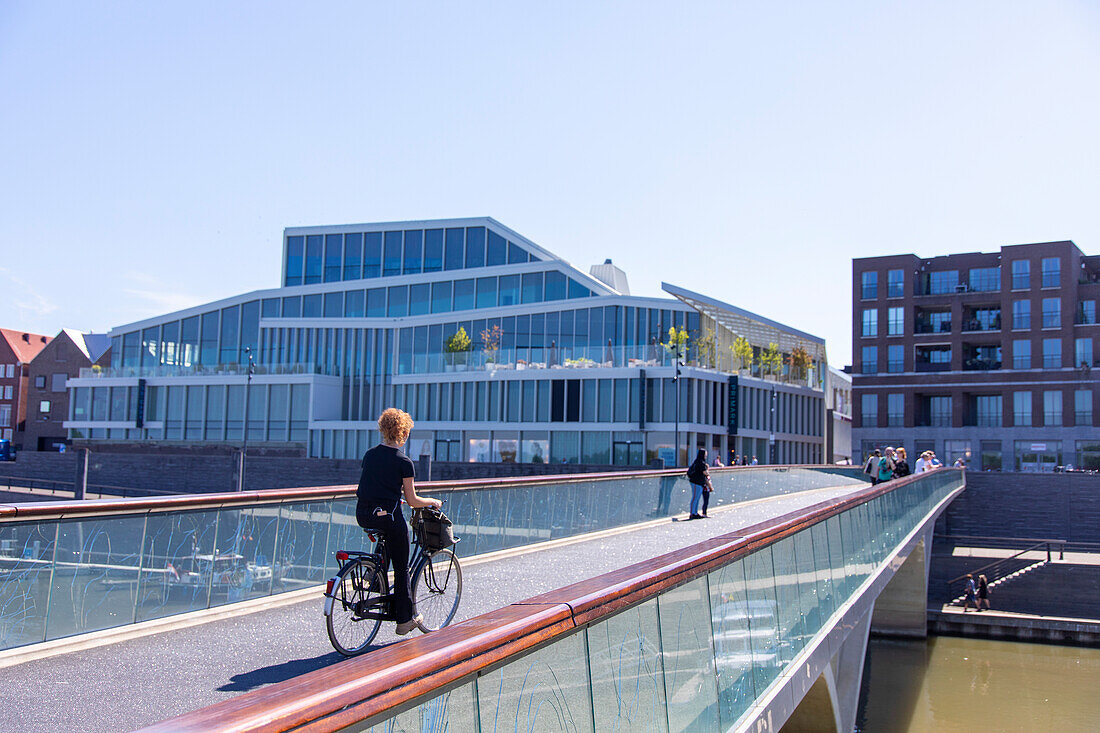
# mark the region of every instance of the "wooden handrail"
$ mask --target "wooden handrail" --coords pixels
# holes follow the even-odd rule
[[[696,578],[863,503],[927,477],[931,471],[878,484],[837,500],[829,500],[675,551],[520,601],[430,634],[396,644],[156,724],[143,730],[159,733],[202,731],[333,731],[385,714],[394,707],[406,705],[474,678],[478,671],[551,641]],[[935,473],[960,470],[941,467]]]
[[[292,502],[313,501],[354,497],[356,485],[328,486],[196,494],[180,494],[167,497],[134,497],[66,502],[62,501],[15,503],[0,505],[0,522],[24,520],[44,521],[86,516],[159,513],[170,511],[214,509]],[[610,480],[683,476],[686,468],[596,473],[568,474],[444,481],[417,482],[418,490],[435,494],[463,490],[477,490]],[[814,464],[809,465],[732,467],[711,468],[710,471],[772,471],[799,468],[807,469],[846,468]]]

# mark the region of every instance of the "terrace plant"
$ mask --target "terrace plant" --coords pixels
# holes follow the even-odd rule
[[[487,328],[481,331],[480,336],[482,343],[482,349],[485,356],[486,363],[491,363],[496,361],[496,357],[499,350],[503,331],[499,325],[494,325],[490,328]]]
[[[444,349],[445,353],[449,354],[451,363],[465,363],[465,354],[472,349],[471,341],[464,328],[461,325],[452,336],[448,338],[444,345]]]
[[[774,375],[778,373],[782,366],[783,360],[778,344],[773,342],[768,344],[761,356],[761,363],[766,373]]]
[[[804,347],[800,345],[795,347],[787,357],[787,362],[791,369],[791,375],[798,379],[803,379],[805,378],[812,363],[812,359]]]
[[[678,328],[675,326],[670,326],[668,333],[668,341],[662,343],[665,349],[678,357],[686,357],[690,337],[686,328]]]
[[[705,334],[696,340],[696,347],[701,365],[713,368],[716,366],[717,356],[717,339],[714,331],[710,329],[706,329]]]
[[[739,335],[730,348],[734,355],[738,358],[741,369],[751,369],[754,359],[754,353],[752,345],[743,337]]]

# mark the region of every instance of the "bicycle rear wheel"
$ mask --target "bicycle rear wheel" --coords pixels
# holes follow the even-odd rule
[[[331,609],[326,615],[326,625],[329,638],[334,648],[344,656],[355,656],[366,650],[380,628],[382,618],[365,618],[364,614],[369,613],[381,615],[386,609],[382,591],[383,585],[377,564],[370,560],[359,559],[348,563],[340,570],[332,589]]]
[[[462,589],[462,577],[461,568],[457,559],[452,551],[444,549],[431,554],[418,568],[412,582],[412,589],[415,612],[423,615],[424,619],[421,626],[423,631],[435,631],[448,625],[455,617],[461,597]]]

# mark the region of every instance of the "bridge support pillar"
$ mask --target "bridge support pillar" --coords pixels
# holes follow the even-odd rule
[[[871,619],[871,611],[869,610],[855,622],[844,641],[783,726],[780,733],[844,733],[854,730]]]
[[[928,583],[934,523],[929,522],[920,538],[912,547],[908,555],[902,560],[894,575],[875,601],[871,629],[876,634],[914,638],[927,638],[927,611]]]

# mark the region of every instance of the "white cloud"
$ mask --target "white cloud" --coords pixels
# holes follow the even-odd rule
[[[30,284],[15,276],[9,269],[0,267],[0,277],[7,283],[3,290],[3,298],[16,313],[20,322],[29,319],[40,318],[57,310],[57,305],[35,290]]]

